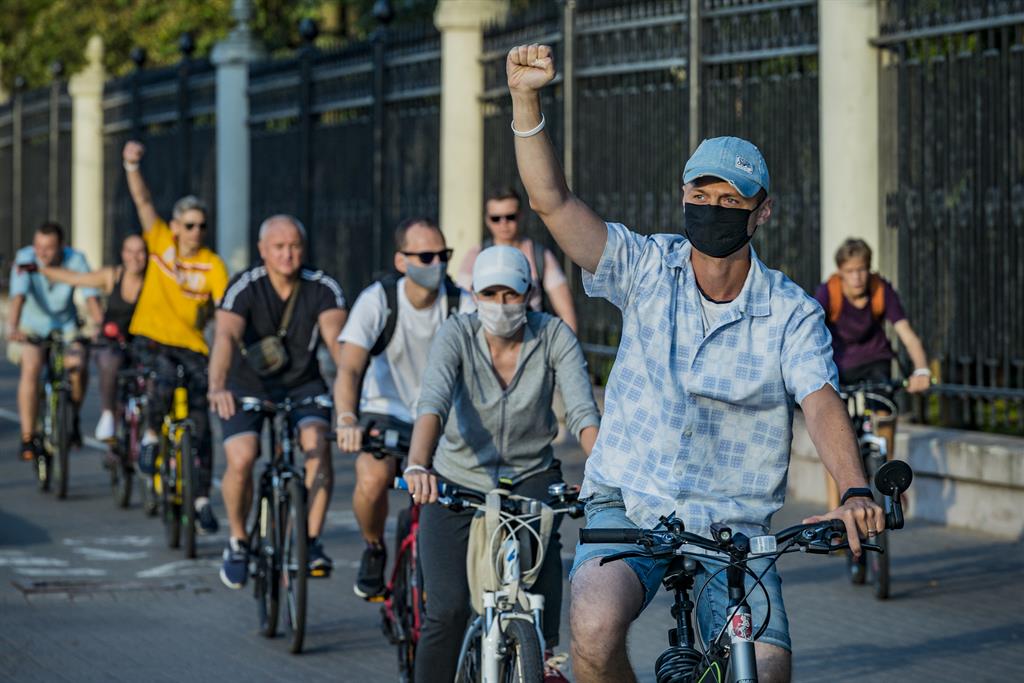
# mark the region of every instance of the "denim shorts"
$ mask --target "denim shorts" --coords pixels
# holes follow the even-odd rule
[[[695,599],[701,588],[707,585],[695,610],[700,632],[705,639],[718,633],[724,625],[728,603],[728,592],[725,571],[715,573],[724,566],[719,560],[700,561],[691,598]],[[621,494],[618,489],[602,489],[586,501],[586,528],[638,528],[627,516]],[[774,565],[761,579],[770,599],[771,611],[768,627],[758,640],[791,651],[788,621],[782,596],[781,579]],[[644,592],[644,601],[642,609],[647,607],[662,587],[661,583],[671,560],[634,557],[623,560],[637,576]],[[577,544],[570,582],[580,566],[591,560],[627,550],[629,546],[617,544]],[[757,587],[749,594],[748,601],[752,611],[755,631],[763,624],[767,611],[764,591]],[[749,562],[748,567],[759,576],[771,560],[763,558]],[[748,592],[755,581],[748,575],[746,586]]]

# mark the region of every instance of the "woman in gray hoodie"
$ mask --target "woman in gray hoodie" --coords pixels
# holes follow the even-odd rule
[[[405,479],[416,502],[431,503],[437,500],[438,479],[483,492],[500,487],[524,496],[546,499],[548,485],[562,480],[561,468],[551,446],[559,427],[551,405],[557,385],[565,402],[567,425],[588,455],[595,441],[600,420],[579,341],[562,321],[546,314],[527,311],[526,300],[530,284],[530,266],[520,250],[497,245],[480,253],[472,271],[477,313],[449,317],[433,343],[420,394]],[[436,505],[425,505],[420,516],[420,553],[426,592],[430,601],[416,654],[416,681],[453,680],[463,631],[470,614],[470,594],[466,576],[466,554],[473,511],[454,512]],[[559,534],[553,532],[535,589],[545,596],[544,636],[549,647],[557,644],[562,582]]]

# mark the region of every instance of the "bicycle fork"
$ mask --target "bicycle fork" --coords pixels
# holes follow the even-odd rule
[[[753,632],[753,622],[751,610],[745,599],[744,572],[738,567],[730,565],[727,570],[729,601],[727,612],[730,620],[726,627],[729,633],[730,643],[730,673],[729,680],[733,683],[754,683],[758,682]]]

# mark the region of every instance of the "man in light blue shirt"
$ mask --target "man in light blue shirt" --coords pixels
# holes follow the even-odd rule
[[[532,205],[563,249],[583,270],[587,293],[608,299],[622,311],[623,327],[617,358],[607,386],[605,414],[583,483],[588,527],[655,527],[659,516],[676,511],[688,531],[707,536],[711,522],[724,522],[737,532],[762,533],[784,500],[794,405],[801,404],[818,456],[847,493],[842,506],[822,517],[844,520],[853,553],[860,554],[859,536],[871,536],[885,527],[882,509],[863,493],[867,484],[846,409],[835,390],[836,372],[821,307],[781,273],[764,266],[748,244],[755,231],[769,220],[772,210],[768,169],[758,148],[736,137],[705,140],[686,164],[683,175],[683,235],[641,236],[618,224],[607,224],[569,191],[544,127],[538,91],[555,77],[550,47],[533,45],[513,48],[507,61],[518,167]],[[600,566],[599,558],[627,549],[621,545],[580,545],[572,572],[573,669],[578,681],[636,681],[627,657],[626,636],[629,626],[658,590],[669,561],[637,557]],[[748,598],[756,624],[764,623],[769,603],[772,614],[755,646],[759,681],[787,681],[790,676],[790,641],[778,574],[765,558],[749,565],[762,579],[765,590],[751,590]],[[715,564],[700,563],[695,585],[707,587],[696,616],[705,637],[724,628],[724,608],[729,602],[724,572],[714,575]]]
[[[89,272],[90,268],[83,254],[65,245],[62,227],[55,223],[45,223],[34,232],[33,244],[18,250],[11,273],[9,294],[8,341],[22,342],[20,361],[21,370],[18,392],[18,404],[22,438],[21,457],[30,461],[39,445],[34,435],[37,414],[40,373],[45,363],[45,350],[30,341],[34,338],[44,338],[55,332],[61,333],[65,339],[73,338],[79,330],[78,314],[73,300],[74,286],[49,281],[35,269],[42,266],[60,266],[78,272]],[[78,424],[78,410],[87,385],[87,365],[85,349],[81,344],[72,344],[64,359],[70,375],[75,413],[73,442],[80,443]],[[102,311],[96,289],[83,288],[89,315],[98,323],[102,321]]]

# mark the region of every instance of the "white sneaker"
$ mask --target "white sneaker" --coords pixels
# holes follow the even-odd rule
[[[97,424],[95,431],[95,438],[100,441],[107,441],[113,439],[115,434],[115,425],[114,416],[111,411],[103,411]]]

